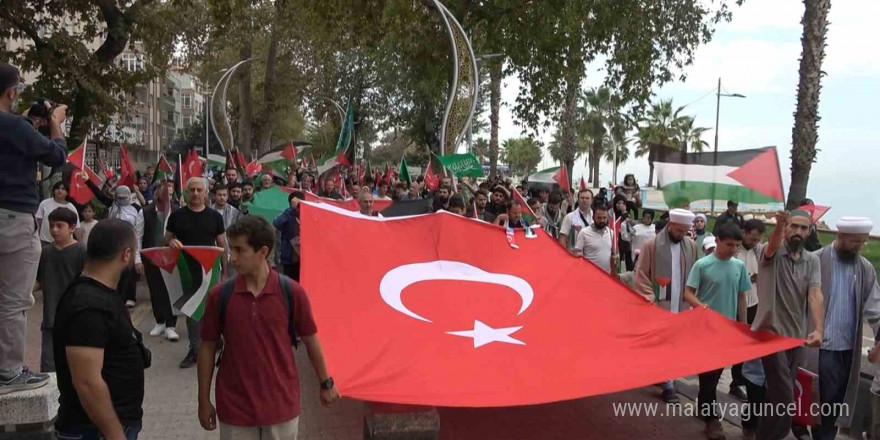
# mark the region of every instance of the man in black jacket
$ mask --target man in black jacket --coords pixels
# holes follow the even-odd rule
[[[744,226],[744,219],[742,215],[738,214],[738,202],[730,200],[727,203],[727,210],[717,217],[712,233],[717,236],[720,227],[725,224],[730,222],[742,229]]]
[[[15,114],[18,101],[25,85],[17,68],[5,63],[0,63],[0,287],[0,378],[0,395],[43,386],[48,382],[48,375],[30,373],[25,364],[26,310],[34,304],[33,290],[40,257],[40,246],[34,216],[40,202],[37,190],[36,171],[40,162],[48,166],[57,167],[62,165],[66,158],[66,142],[60,127],[66,117],[66,106],[60,105],[50,111],[49,124],[49,139],[41,134],[28,119]]]
[[[156,324],[149,332],[150,336],[158,336],[163,334],[170,341],[175,342],[179,340],[179,335],[176,330],[177,317],[173,313],[168,292],[159,268],[146,257],[143,261],[146,279],[150,293],[152,308]],[[144,209],[144,228],[142,249],[163,246],[167,218],[180,207],[171,201],[174,188],[174,183],[170,181],[156,182],[153,188],[154,201]]]

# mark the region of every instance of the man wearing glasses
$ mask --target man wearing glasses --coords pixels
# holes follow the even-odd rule
[[[56,106],[49,115],[49,138],[45,137],[24,117],[17,115],[17,104],[25,86],[17,67],[0,62],[0,395],[40,387],[48,383],[48,375],[33,373],[28,370],[25,363],[26,310],[35,303],[32,293],[40,256],[40,244],[36,231],[35,213],[40,201],[37,189],[36,173],[38,162],[55,167],[63,165],[66,159],[66,142],[60,126],[66,118],[66,105]]]

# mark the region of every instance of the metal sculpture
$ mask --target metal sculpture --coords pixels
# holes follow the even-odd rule
[[[477,94],[476,59],[470,41],[459,22],[439,0],[433,0],[433,4],[441,14],[450,39],[453,62],[453,73],[448,94],[448,99],[441,128],[441,154],[453,154],[464,136],[473,116],[476,106]]]
[[[228,117],[227,108],[227,92],[230,80],[238,68],[245,63],[252,59],[247,59],[237,63],[225,71],[215,86],[212,94],[210,108],[210,117],[211,127],[220,144],[223,152],[235,148],[232,128]],[[221,125],[222,133],[218,130],[218,125]]]

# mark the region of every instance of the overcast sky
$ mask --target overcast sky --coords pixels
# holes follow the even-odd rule
[[[695,116],[697,126],[709,127],[703,138],[712,147],[715,134],[715,89],[719,76],[726,92],[747,95],[746,99],[722,98],[719,143],[719,150],[731,150],[776,145],[779,151],[785,190],[788,194],[791,139],[796,98],[803,3],[798,0],[747,1],[741,8],[734,8],[733,22],[719,25],[712,42],[697,49],[694,64],[686,69],[687,81],[668,84],[656,92],[658,99],[672,99],[675,106],[688,105],[684,113]],[[875,17],[880,16],[880,1],[839,0],[833,3],[829,18],[828,44],[823,69],[828,75],[823,79],[820,105],[819,154],[813,167],[808,193],[817,203],[833,206],[826,218],[832,226],[837,218],[848,215],[865,215],[871,217],[877,226],[873,233],[880,231],[880,197],[876,187],[880,180],[876,172],[880,161],[880,130],[877,111],[869,104],[880,99],[880,52],[876,47],[877,36]],[[500,128],[500,140],[520,136],[522,129],[513,118],[510,110],[518,89],[516,78],[507,78],[504,83]],[[618,169],[619,179],[625,173],[634,172],[641,183],[647,182],[648,168],[646,159],[632,158]],[[601,72],[591,71],[587,87],[599,85],[603,80]],[[601,166],[602,182],[611,180],[611,165],[606,162]],[[584,173],[581,159],[573,174],[577,180]],[[541,133],[541,139],[548,143],[554,133],[553,129]],[[555,166],[545,153],[544,167]]]

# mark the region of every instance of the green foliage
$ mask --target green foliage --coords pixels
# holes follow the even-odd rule
[[[176,159],[177,155],[186,155],[189,150],[197,148],[204,150],[205,144],[205,127],[201,119],[197,119],[188,127],[178,132],[168,147],[166,153],[166,157]],[[226,154],[221,151],[220,144],[213,132],[209,132],[210,143],[209,147],[211,154]],[[203,150],[202,155],[206,154]]]
[[[505,162],[510,166],[511,172],[515,175],[528,175],[535,171],[542,158],[542,143],[531,137],[509,138],[502,145],[502,152],[503,162]]]
[[[422,167],[426,166],[430,158],[430,152],[425,148],[414,142],[403,133],[388,132],[383,138],[380,144],[372,153],[370,159],[371,166],[387,164],[395,165],[400,162],[400,158],[405,155],[407,163],[411,166],[418,166]]]
[[[20,66],[25,72],[39,72],[39,78],[24,95],[26,100],[43,97],[71,106],[68,113],[73,122],[71,136],[76,142],[88,135],[100,142],[106,127],[116,114],[124,121],[127,112],[136,102],[134,98],[137,86],[162,75],[169,66],[175,43],[189,16],[187,3],[144,0],[125,2],[113,0],[5,0],[0,8],[0,40],[19,40],[26,43],[22,48],[10,52],[0,48],[0,57]],[[143,60],[142,70],[129,71],[119,64],[117,57],[127,46]]]

